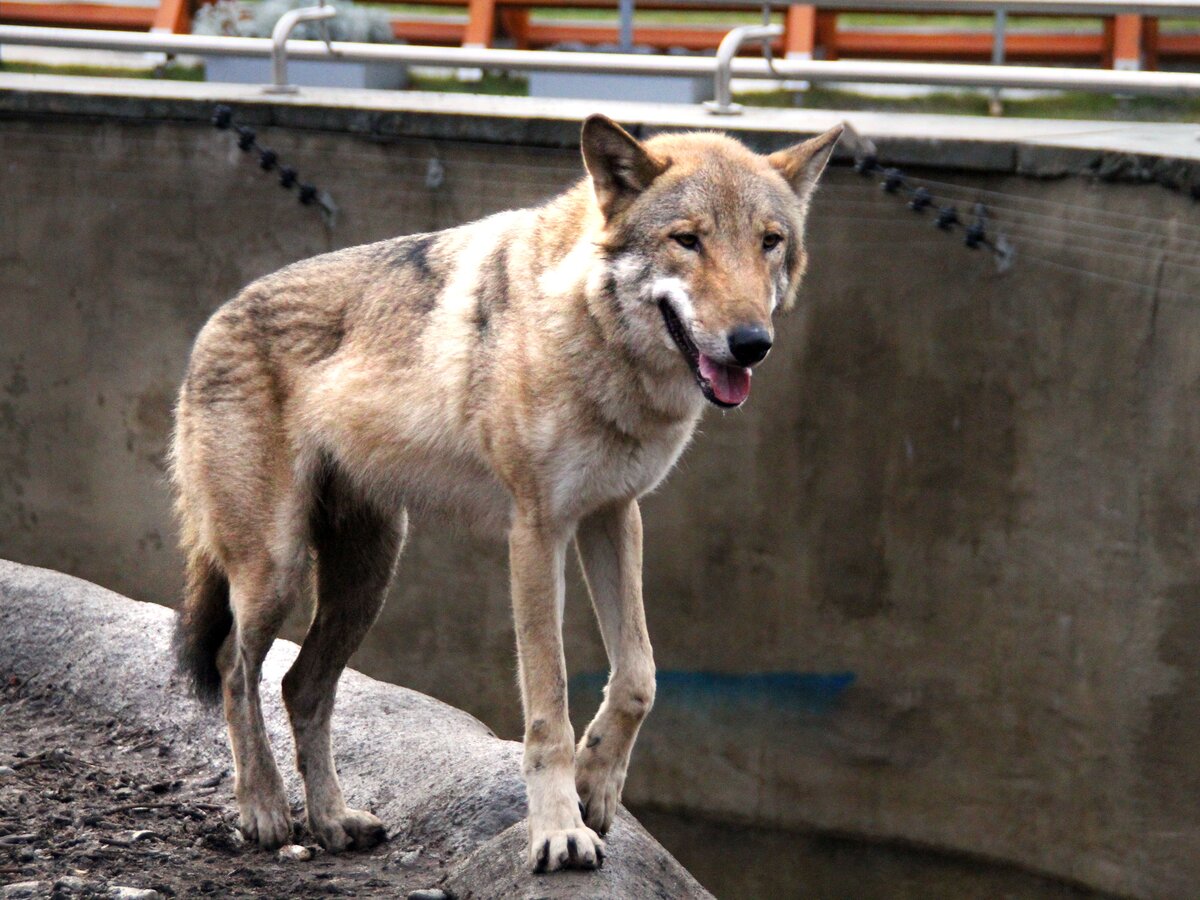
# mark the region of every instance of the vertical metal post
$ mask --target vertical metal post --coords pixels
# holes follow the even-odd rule
[[[1113,16],[1113,68],[1134,71],[1142,69],[1143,17],[1135,14],[1121,14]]]
[[[732,62],[745,42],[768,42],[783,35],[783,26],[773,25],[760,26],[738,26],[730,30],[722,40],[718,48],[716,69],[714,73],[714,100],[703,103],[708,112],[719,115],[736,115],[742,112],[742,106],[732,101]]]
[[[1005,52],[1007,13],[1005,9],[997,9],[994,14],[993,33],[993,42],[991,60],[992,65],[1003,65],[1005,61]],[[991,115],[996,116],[1002,115],[1003,111],[1001,90],[998,86],[992,90],[989,104],[989,111]]]
[[[622,52],[632,52],[634,37],[633,27],[634,11],[634,0],[619,0],[618,6],[619,16],[619,47]]]
[[[289,10],[280,17],[273,29],[272,36],[272,84],[262,88],[267,93],[296,93],[299,88],[288,83],[286,75],[287,67],[287,41],[293,29],[301,22],[325,20],[336,15],[337,10],[332,7],[321,6]],[[327,43],[327,48],[332,54],[332,47]]]

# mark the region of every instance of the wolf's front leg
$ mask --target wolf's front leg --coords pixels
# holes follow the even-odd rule
[[[630,501],[598,512],[581,522],[575,540],[612,669],[602,705],[580,741],[576,764],[576,784],[584,807],[586,824],[603,835],[609,829],[618,807],[634,742],[641,724],[653,704],[655,692],[655,668],[644,616],[641,585],[642,555],[642,526],[637,501]]]
[[[534,871],[597,867],[603,859],[604,845],[598,835],[583,823],[575,781],[574,734],[568,715],[565,662],[563,655],[561,621],[564,593],[564,558],[568,536],[565,529],[548,527],[535,516],[518,516],[510,534],[510,566],[522,694],[525,716],[524,769],[529,803],[529,862]]]

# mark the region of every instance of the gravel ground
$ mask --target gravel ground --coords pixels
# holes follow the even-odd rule
[[[393,841],[368,852],[331,856],[322,852],[301,824],[300,809],[295,808],[295,846],[286,849],[301,859],[282,858],[280,853],[262,851],[245,842],[237,828],[230,773],[179,762],[170,741],[147,729],[130,729],[112,718],[84,718],[68,712],[58,696],[35,693],[13,678],[0,687],[0,899],[100,897],[151,900],[160,897],[403,897],[410,891],[432,887],[441,877],[444,861]]]

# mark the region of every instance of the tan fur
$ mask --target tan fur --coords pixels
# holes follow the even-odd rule
[[[290,836],[288,805],[262,722],[257,690],[262,661],[286,613],[316,582],[317,611],[299,658],[283,682],[313,832],[330,850],[369,845],[384,835],[376,817],[346,807],[334,770],[328,731],[337,677],[378,611],[404,539],[407,513],[444,515],[509,540],[514,613],[526,723],[524,768],[529,791],[529,863],[538,870],[598,866],[620,796],[633,743],[654,698],[654,666],[641,597],[642,532],[637,499],[661,482],[689,441],[707,396],[685,350],[668,332],[668,306],[700,353],[730,366],[730,330],[749,323],[773,334],[772,314],[794,304],[805,265],[802,236],[809,195],[841,129],[767,158],[717,134],[670,135],[641,144],[600,116],[583,127],[584,158],[591,177],[544,207],[508,212],[445,232],[352,248],[298,263],[249,286],[214,315],[197,339],[177,410],[173,468],[191,585],[180,621],[181,660],[202,689],[220,684],[237,774],[236,791],[245,832],[268,847]],[[605,700],[577,747],[568,717],[561,629],[565,557],[574,540],[613,669]]]

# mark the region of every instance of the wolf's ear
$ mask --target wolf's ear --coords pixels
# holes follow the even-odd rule
[[[787,179],[800,199],[805,202],[810,198],[819,177],[823,171],[844,129],[843,125],[839,124],[823,134],[783,150],[771,154],[768,158],[769,163]]]
[[[592,179],[596,198],[606,219],[613,217],[623,210],[667,168],[669,161],[654,156],[642,144],[609,118],[595,113],[583,123],[581,138],[581,148],[586,168]]]

